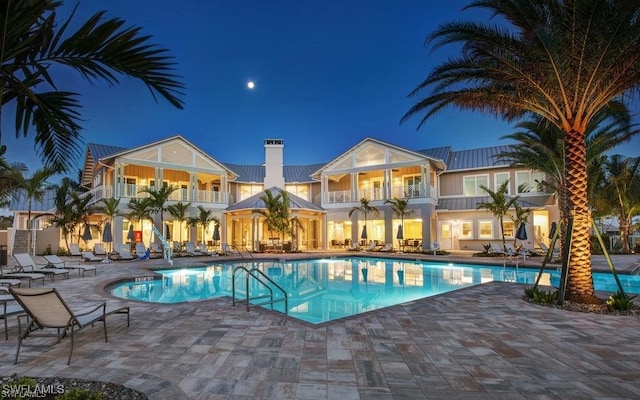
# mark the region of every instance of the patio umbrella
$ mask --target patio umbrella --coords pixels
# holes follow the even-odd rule
[[[82,239],[86,242],[93,239],[92,236],[90,226],[89,224],[85,224],[84,231],[82,237]]]
[[[109,255],[111,251],[111,244],[113,241],[113,239],[111,227],[111,222],[107,222],[105,225],[102,236],[102,242],[110,244],[109,245]]]
[[[220,240],[220,238],[219,225],[215,225],[213,233],[213,240],[216,241]]]
[[[516,233],[515,238],[522,241],[527,240],[527,238],[526,227],[524,223],[521,223]]]
[[[361,235],[361,239],[367,240],[366,239],[368,238],[367,233],[366,225],[362,227],[364,228],[363,229]]]
[[[133,226],[134,225],[130,224],[127,236],[127,240],[130,242],[132,242],[134,238],[134,233]]]
[[[401,240],[405,239],[404,238],[403,233],[403,229],[402,225],[399,225],[398,227],[397,236],[396,234],[396,239]]]
[[[557,228],[557,226],[556,222],[552,222],[550,229],[550,231],[548,237],[549,239],[553,239],[554,236]]]
[[[169,225],[165,223],[165,237],[167,241],[171,240],[171,236],[170,232]]]

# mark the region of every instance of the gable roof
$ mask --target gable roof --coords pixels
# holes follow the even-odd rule
[[[228,207],[226,211],[234,211],[258,209],[265,209],[265,203],[261,198],[264,193],[262,192],[252,196],[233,205]],[[290,210],[294,211],[299,210],[307,210],[311,211],[324,212],[324,209],[291,193],[287,191],[290,202]],[[279,194],[284,191],[277,187],[273,187],[269,189],[275,197]]]
[[[81,186],[87,186],[92,185],[94,169],[99,160],[104,158],[112,154],[115,154],[126,150],[126,148],[115,146],[93,143],[88,143],[84,158],[84,162],[81,180]]]

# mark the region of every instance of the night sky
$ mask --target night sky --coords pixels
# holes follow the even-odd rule
[[[123,78],[119,87],[85,83],[77,74],[66,71],[56,74],[59,89],[82,92],[83,141],[126,147],[132,147],[180,134],[219,161],[243,164],[261,164],[264,160],[263,139],[278,138],[285,140],[285,164],[294,165],[328,162],[365,138],[371,137],[413,150],[449,145],[458,150],[510,143],[499,138],[512,132],[513,126],[488,115],[449,109],[442,112],[417,131],[418,117],[400,125],[400,119],[414,102],[406,96],[425,77],[432,67],[454,53],[454,47],[431,52],[424,45],[425,38],[439,23],[455,20],[488,18],[477,10],[461,11],[467,0],[432,1],[418,0],[184,0],[179,2],[164,0],[82,0],[74,21],[79,23],[98,10],[106,9],[108,17],[120,17],[153,36],[152,42],[167,48],[176,59],[176,72],[186,83],[185,110],[177,110],[161,99],[156,103],[143,83]],[[8,160],[24,162],[33,168],[41,166],[33,150],[33,135],[16,141],[12,107],[6,107],[3,114],[3,143],[8,145]],[[616,152],[637,156],[640,143],[639,137]],[[67,1],[63,13],[77,3]],[[246,86],[250,80],[256,83],[252,91]]]

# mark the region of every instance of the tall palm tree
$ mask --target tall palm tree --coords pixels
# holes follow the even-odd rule
[[[119,206],[121,198],[115,198],[111,197],[106,199],[100,199],[100,201],[103,205],[99,210],[104,213],[108,216],[108,220],[113,224],[116,216],[120,215]],[[111,249],[108,250],[111,252]]]
[[[200,226],[202,229],[202,238],[204,243],[205,233],[207,228],[212,221],[217,224],[220,222],[219,219],[212,215],[212,209],[206,209],[201,205],[197,206],[198,211],[198,215],[195,217],[190,217],[188,220],[188,224],[196,227]]]
[[[600,196],[599,201],[600,206],[607,207],[609,211],[617,217],[619,224],[622,248],[622,253],[630,253],[629,238],[631,231],[631,218],[640,212],[640,157],[624,157],[620,155],[612,155],[605,162],[603,166],[605,175],[598,192]]]
[[[58,89],[67,77],[63,73],[62,78],[55,79],[54,72],[67,68],[76,72],[83,78],[91,82],[102,81],[112,86],[118,85],[120,75],[143,81],[154,98],[161,97],[177,108],[183,108],[183,103],[180,99],[184,86],[173,73],[174,62],[167,50],[150,42],[151,36],[142,34],[139,27],[124,27],[127,21],[117,18],[104,19],[106,11],[100,11],[94,14],[82,24],[76,24],[73,19],[77,6],[68,18],[59,21],[57,12],[64,2],[53,0],[8,0],[0,2],[0,31],[3,35],[0,44],[0,121],[6,104],[14,103],[16,134],[27,136],[32,127],[35,131],[36,149],[46,165],[67,170],[79,152],[81,124],[79,94]],[[73,26],[79,26],[75,31],[71,31]]]
[[[510,162],[512,166],[527,167],[544,173],[544,179],[537,183],[546,193],[556,193],[558,200],[561,226],[565,226],[571,214],[571,209],[566,191],[564,168],[563,141],[564,132],[537,115],[516,124],[517,131],[501,138],[515,140],[515,143],[498,155],[499,159]],[[637,128],[637,124],[632,124],[629,110],[617,101],[612,101],[607,107],[602,109],[589,123],[585,134],[586,138],[586,163],[588,167],[588,195],[590,204],[596,192],[596,184],[591,182],[592,177],[597,179],[600,169],[600,160],[604,153],[621,144],[640,132]],[[563,230],[560,230],[560,241],[564,241]]]
[[[29,248],[31,248],[32,213],[33,201],[42,202],[47,191],[51,186],[49,180],[56,175],[59,171],[55,169],[47,167],[43,167],[35,171],[31,176],[26,176],[21,170],[14,170],[12,177],[15,183],[16,194],[18,197],[23,196],[27,199],[28,205],[27,228],[29,234],[27,241]]]
[[[380,211],[374,206],[370,205],[370,200],[364,197],[360,201],[360,206],[355,206],[349,211],[348,216],[351,217],[355,213],[359,213],[363,215],[364,219],[364,229],[367,230],[367,217],[369,213],[371,213],[378,217]]]
[[[172,217],[180,223],[180,234],[179,238],[181,244],[182,242],[182,225],[187,219],[187,211],[191,205],[191,203],[186,203],[178,202],[168,206],[167,210]]]
[[[436,48],[446,45],[460,46],[461,53],[436,66],[409,96],[420,96],[426,88],[431,88],[432,92],[423,97],[402,117],[403,121],[422,113],[419,128],[433,115],[447,106],[487,112],[512,121],[528,114],[540,115],[564,132],[564,173],[568,200],[574,222],[566,291],[567,300],[585,303],[601,303],[595,295],[591,265],[589,205],[587,192],[586,129],[592,118],[613,99],[629,100],[631,93],[640,89],[640,30],[637,23],[640,18],[640,2],[620,0],[584,0],[578,1],[556,0],[476,0],[464,9],[486,9],[498,20],[492,25],[485,22],[454,22],[441,25],[426,39]]]
[[[257,208],[252,211],[263,216],[265,220],[264,223],[269,231],[270,235],[270,239],[276,237],[274,232],[279,234],[283,231],[283,226],[287,223],[282,220],[284,196],[286,196],[286,192],[280,191],[276,194],[269,189],[265,189],[260,198],[264,204],[264,208]]]
[[[396,216],[401,218],[401,226],[404,230],[404,218],[412,215],[415,210],[409,210],[408,207],[409,203],[409,199],[402,199],[395,197],[392,199],[385,200],[385,204],[390,204]]]
[[[508,189],[509,181],[505,180],[494,192],[482,184],[480,188],[484,190],[490,197],[492,201],[477,203],[477,209],[483,209],[489,211],[498,221],[500,226],[503,249],[506,249],[506,243],[504,229],[504,219],[508,214],[510,210],[518,200],[518,196],[512,197],[508,197]]]

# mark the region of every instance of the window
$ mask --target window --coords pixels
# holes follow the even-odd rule
[[[418,197],[420,196],[421,176],[419,175],[412,176],[403,176],[405,193],[404,192],[405,197],[409,198]]]
[[[471,221],[462,221],[460,224],[460,239],[472,239],[473,237],[473,225]]]
[[[101,186],[103,183],[103,172],[102,170],[98,172],[94,178],[94,188],[97,187]]]
[[[534,171],[517,171],[516,174],[516,188],[518,194],[525,193],[542,193],[538,189],[538,182],[540,182],[544,179],[544,175],[540,172]]]
[[[497,173],[494,175],[495,187],[496,191],[505,181],[509,181],[509,174],[510,173],[507,172],[503,173]],[[507,189],[507,194],[510,194],[510,187],[508,184]]]
[[[511,238],[515,237],[515,232],[514,225],[513,221],[503,221],[503,232],[505,237],[507,237]]]
[[[484,239],[493,239],[493,224],[491,220],[480,220],[479,223],[479,238]]]
[[[263,191],[263,186],[261,185],[241,185],[240,188],[240,200],[243,200],[248,198]]]
[[[482,196],[487,194],[484,190],[480,188],[481,185],[487,187],[488,185],[488,175],[477,175],[475,176],[468,176],[464,177],[464,186],[463,188],[464,192],[464,196]]]
[[[301,198],[305,200],[309,201],[308,185],[286,185],[285,188],[288,192]]]

